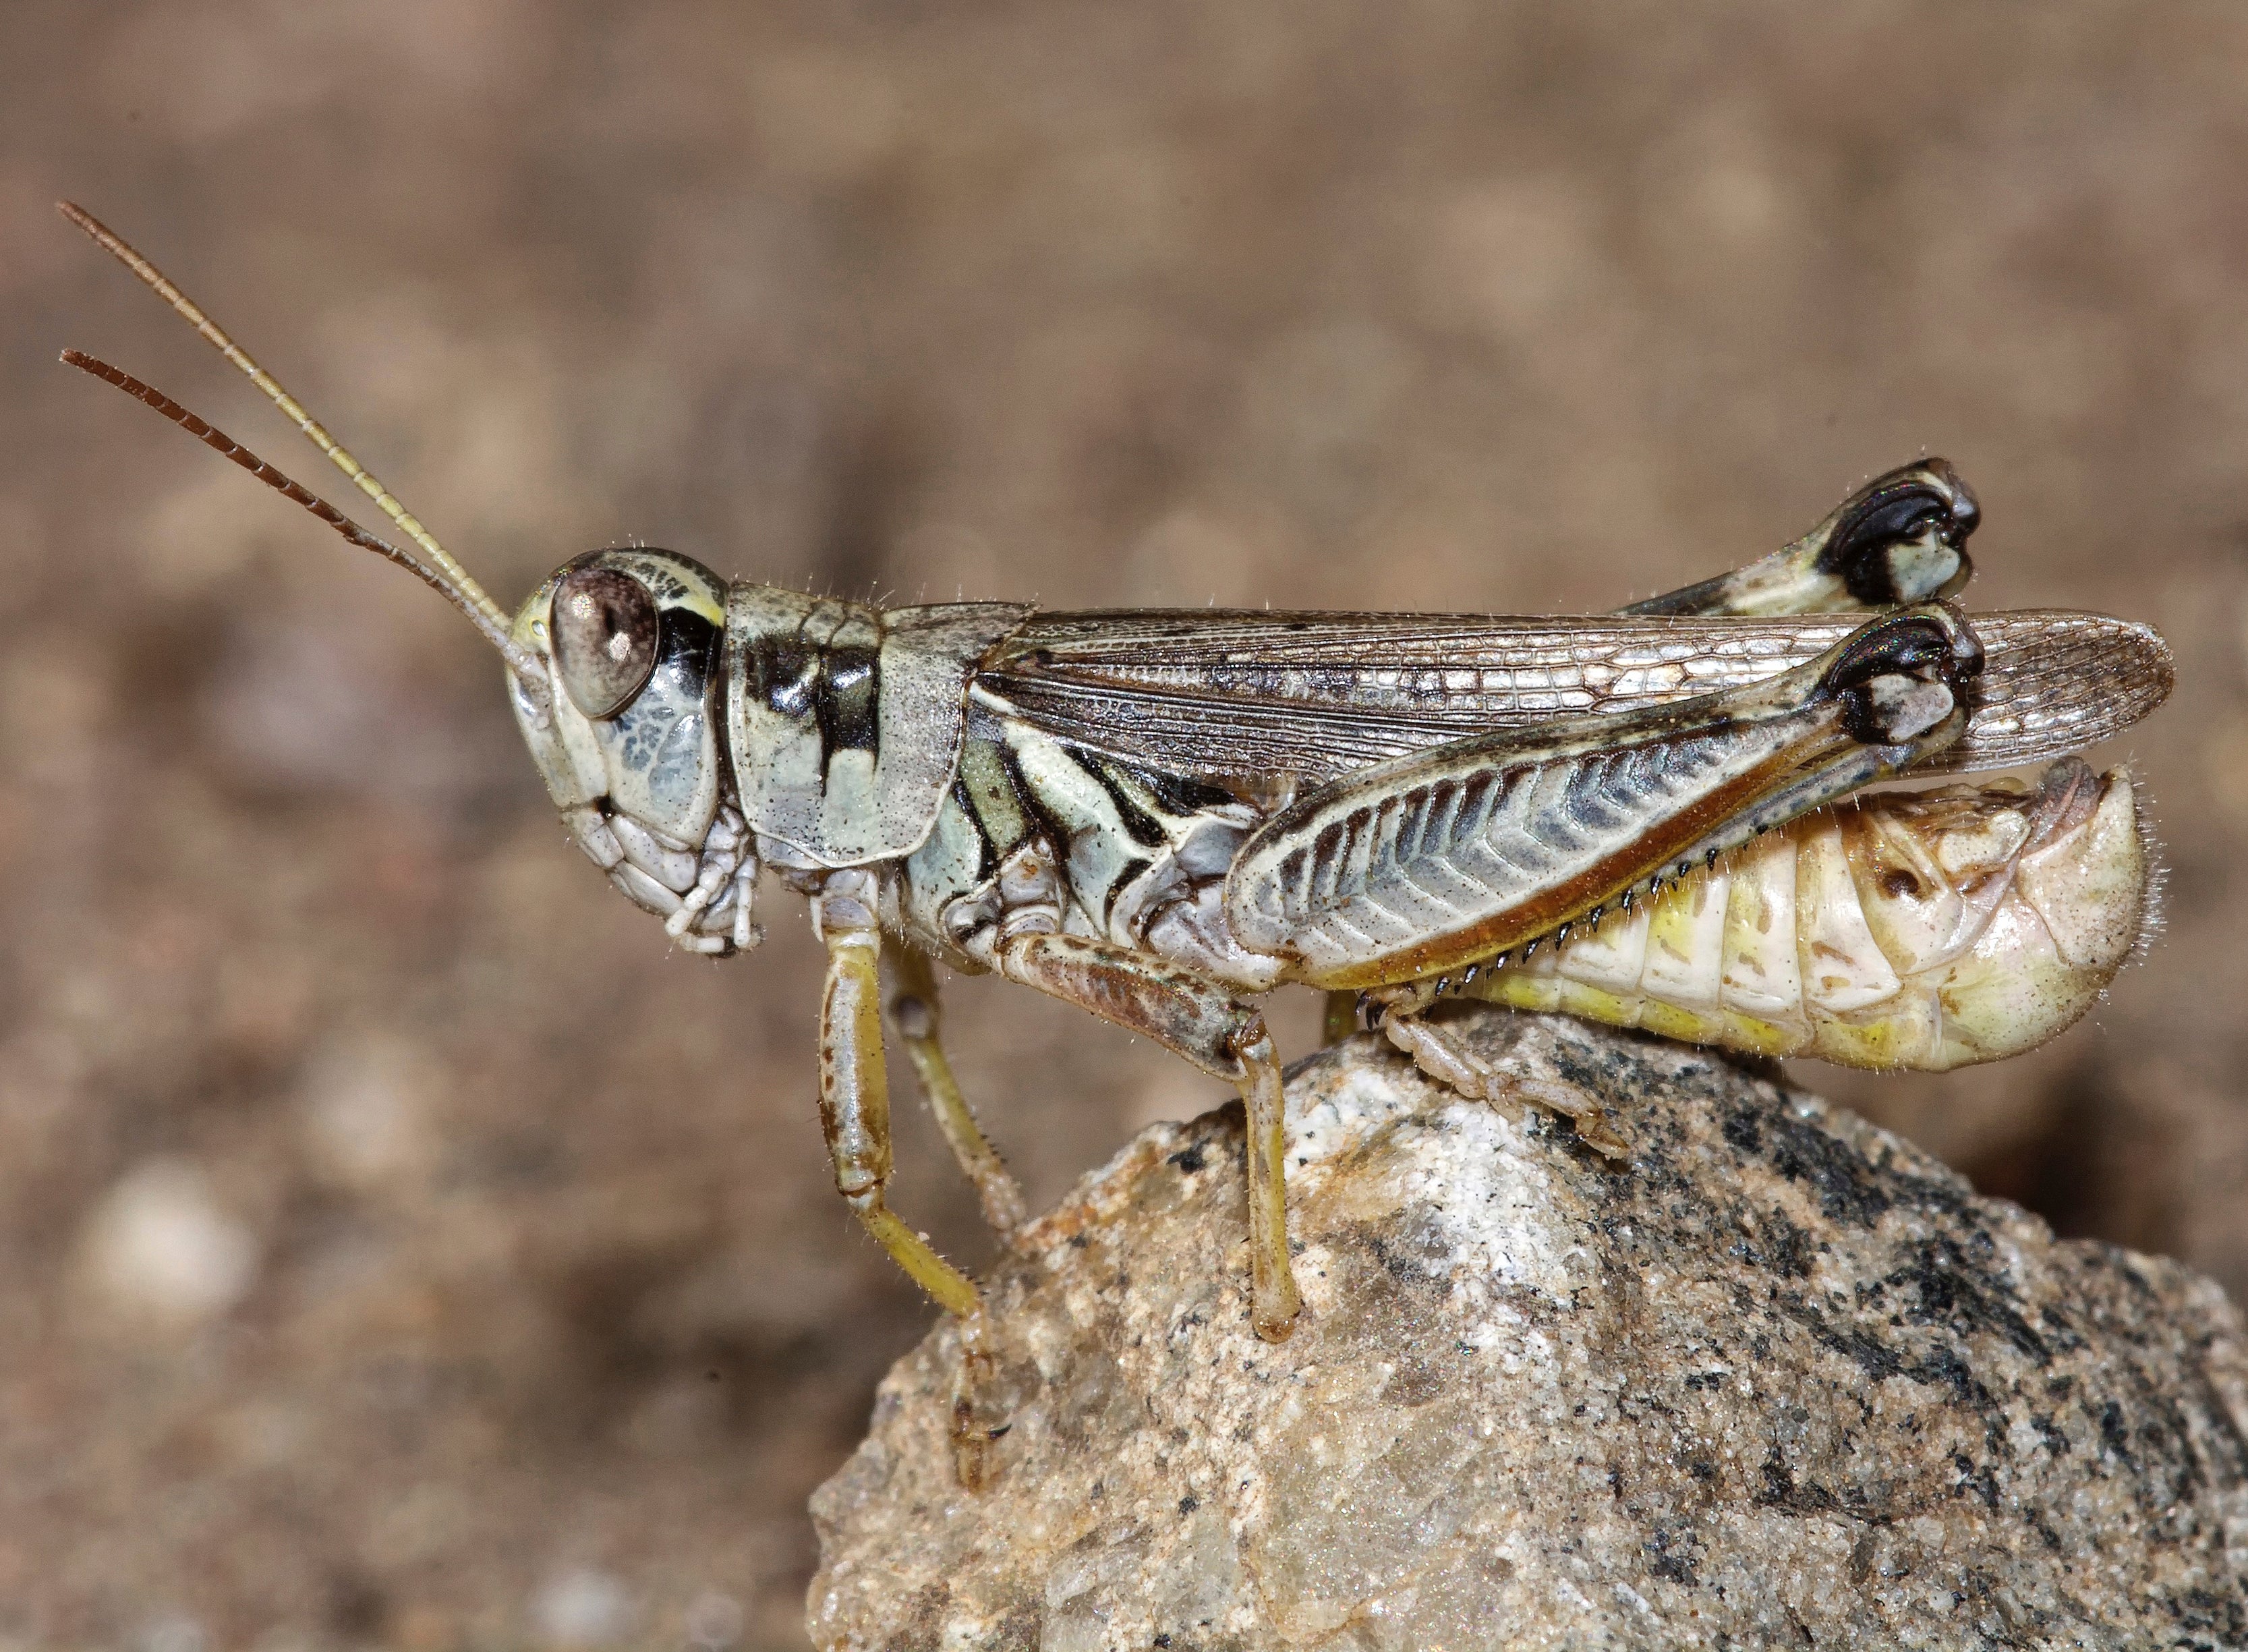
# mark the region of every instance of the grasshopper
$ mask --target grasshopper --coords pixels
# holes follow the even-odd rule
[[[1001,975],[1147,1036],[1238,1089],[1246,1110],[1251,1322],[1260,1337],[1285,1339],[1300,1309],[1287,1245],[1281,1065],[1255,998],[1288,983],[1327,991],[1331,1035],[1365,1016],[1429,1073],[1466,1093],[1563,1114],[1595,1149],[1626,1155],[1623,1128],[1579,1097],[1484,1069],[1426,1011],[1448,995],[1563,1011],[1749,1052],[1939,1068],[2028,1048],[2074,1021],[2133,949],[2146,917],[2149,863],[2128,775],[2097,777],[2068,753],[2128,728],[2167,696],[2171,661],[2151,628],[2105,616],[2046,611],[1967,616],[1950,601],[1969,580],[1976,498],[1944,461],[1909,463],[1861,487],[1803,538],[1735,572],[1602,617],[1553,618],[1207,611],[1049,614],[1002,601],[887,608],[722,578],[689,557],[652,548],[599,549],[567,560],[511,615],[291,396],[147,260],[80,209],[63,213],[130,268],[261,388],[412,543],[387,543],[140,380],[72,351],[65,360],[136,395],[358,544],[408,569],[460,609],[501,658],[514,717],[572,840],[684,949],[722,956],[754,947],[761,874],[803,895],[826,953],[819,1043],[819,1106],[837,1189],[867,1230],[980,1347],[985,1316],[977,1287],[894,1212],[884,1021],[904,1047],[988,1218],[1004,1234],[1023,1219],[1022,1196],[961,1095],[941,1047],[934,965]],[[2037,785],[1856,797],[1908,771],[1980,771],[2060,758]]]

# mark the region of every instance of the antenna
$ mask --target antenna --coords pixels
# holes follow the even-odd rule
[[[73,349],[62,351],[60,360],[111,384],[147,405],[330,526],[353,545],[373,552],[409,571],[463,612],[504,657],[517,674],[539,681],[544,672],[539,657],[515,642],[507,628],[492,616],[489,601],[481,607],[435,566],[369,532],[331,504],[163,393],[110,364]]]
[[[295,398],[146,257],[83,209],[69,202],[58,202],[59,213],[120,261],[245,374],[427,557],[426,564],[354,528],[345,536],[400,563],[448,595],[504,652],[519,674],[524,668],[520,650],[510,640],[510,617],[381,482],[356,460]],[[341,531],[339,513],[153,388],[93,359],[70,351],[63,359],[134,394]]]

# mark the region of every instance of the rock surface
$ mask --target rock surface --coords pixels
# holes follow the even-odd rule
[[[1694,1052],[1562,1022],[1468,1011],[1452,1030],[1525,1075],[1575,1085],[1605,1100],[1635,1138],[1628,1162],[1611,1166],[1544,1119],[1458,1100],[1366,1037],[1307,1060],[1291,1077],[1292,1224],[1307,1309],[1292,1341],[1267,1347],[1249,1332],[1238,1107],[1149,1130],[1028,1232],[1021,1258],[991,1283],[1003,1313],[997,1483],[977,1496],[955,1484],[945,1430],[957,1351],[949,1324],[896,1366],[880,1392],[869,1438],[813,1501],[824,1558],[809,1602],[818,1646],[905,1652],[956,1649],[1534,1648],[2248,1646],[2248,1366],[2240,1317],[2215,1286],[2174,1263],[2071,1241],[1847,1114]]]

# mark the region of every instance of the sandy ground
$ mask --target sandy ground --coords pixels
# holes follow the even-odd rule
[[[800,1647],[808,1492],[856,1439],[874,1379],[930,1317],[827,1190],[812,1102],[813,948],[778,896],[763,952],[723,966],[679,957],[565,846],[511,729],[490,658],[453,613],[116,395],[52,364],[65,342],[113,356],[313,479],[316,463],[229,369],[49,210],[67,194],[128,232],[239,331],[509,602],[577,549],[639,537],[744,577],[907,599],[1592,610],[1708,573],[1792,536],[1865,475],[1923,451],[1954,458],[1986,504],[1977,605],[2096,607],[2159,622],[2178,650],[2177,697],[2128,743],[2169,844],[2169,932],[2091,1024],[2028,1059],[1940,1080],[1803,1074],[2073,1232],[2166,1251],[2248,1287],[2248,1122],[2242,1073],[2248,815],[2248,12],[2235,5],[1542,7],[1509,3],[536,5],[524,0],[15,6],[0,20],[0,1647]],[[1219,1089],[1148,1046],[987,981],[950,999],[961,1071],[1041,1202],[1151,1119],[1198,1112]],[[903,1109],[900,1205],[971,1263],[987,1244],[924,1117]],[[1307,1048],[1311,1006],[1282,1003],[1283,1038]]]

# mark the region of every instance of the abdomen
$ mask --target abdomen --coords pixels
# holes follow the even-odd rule
[[[2151,854],[2139,825],[2130,777],[2120,770],[2101,778],[2073,757],[2053,765],[2037,785],[1880,794],[1804,817],[1561,946],[1480,977],[1468,994],[1527,1010],[1558,1011],[1696,1043],[1774,1056],[1810,1056],[1857,1067],[1943,1070],[2020,1052],[2066,1029],[2094,1004],[2151,923]]]

